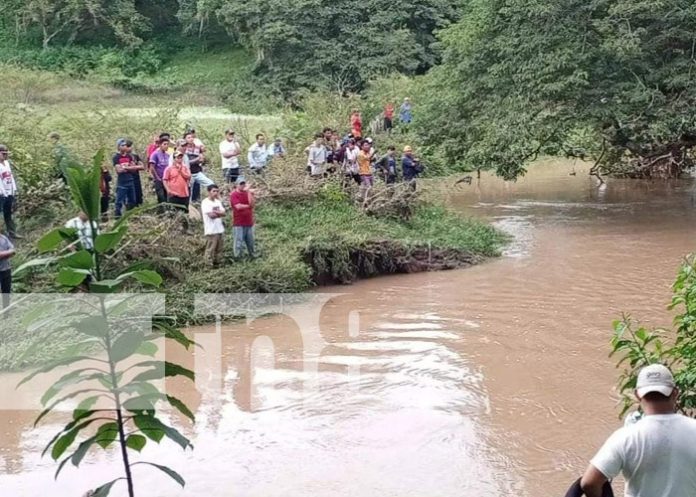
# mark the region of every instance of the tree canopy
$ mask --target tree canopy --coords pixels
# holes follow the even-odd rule
[[[696,144],[696,122],[692,109],[696,96],[696,83],[691,75],[695,68],[696,30],[696,4],[688,0],[535,0],[472,0],[466,7],[461,20],[443,33],[443,63],[428,74],[425,84],[426,102],[421,130],[446,158],[482,168],[495,168],[500,175],[511,180],[524,172],[524,164],[541,151],[599,159],[605,171],[628,165],[639,174],[651,175],[657,166],[672,172],[690,164],[688,151]]]

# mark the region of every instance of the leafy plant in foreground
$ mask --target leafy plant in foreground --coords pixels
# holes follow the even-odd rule
[[[622,416],[637,402],[633,396],[638,372],[644,366],[654,363],[666,364],[673,372],[676,384],[680,392],[678,406],[682,413],[693,416],[696,414],[696,255],[689,255],[681,267],[673,287],[674,294],[668,309],[680,309],[673,322],[674,330],[656,329],[648,329],[634,324],[630,317],[626,316],[614,322],[614,335],[612,339],[612,355],[620,355],[618,366],[624,365],[624,369],[619,380],[619,390],[622,395]]]
[[[146,295],[131,295],[117,292],[128,282],[155,288],[162,283],[161,275],[149,270],[126,270],[118,274],[106,276],[103,270],[106,255],[118,248],[127,232],[126,217],[105,233],[98,233],[99,205],[99,183],[103,154],[97,154],[91,167],[73,166],[67,168],[68,183],[75,205],[86,214],[92,227],[92,251],[83,248],[64,255],[56,255],[27,262],[18,271],[41,266],[56,268],[56,279],[63,286],[77,293],[70,296],[68,311],[65,306],[66,296],[57,295],[55,300],[33,308],[25,316],[24,323],[30,330],[54,326],[60,329],[70,328],[84,337],[71,354],[35,371],[24,379],[20,385],[39,375],[61,367],[70,367],[44,394],[41,401],[45,409],[37,417],[35,425],[57,408],[69,402],[79,402],[72,412],[72,418],[50,441],[45,449],[59,463],[56,478],[68,462],[78,467],[91,448],[117,446],[124,473],[94,490],[94,497],[106,497],[117,482],[125,480],[129,497],[135,496],[132,468],[138,465],[149,465],[163,472],[183,486],[185,480],[171,468],[152,462],[131,460],[132,454],[141,452],[149,440],[159,443],[166,437],[184,449],[192,447],[191,442],[175,428],[164,423],[157,415],[157,404],[164,401],[194,422],[194,415],[182,401],[161,391],[155,383],[168,377],[183,376],[194,381],[194,373],[179,365],[155,358],[160,348],[168,338],[187,348],[194,344],[177,329],[163,319],[152,321],[151,314],[158,312],[152,305],[148,310]],[[75,230],[61,228],[48,233],[37,243],[41,253],[54,252],[67,242],[75,242]]]

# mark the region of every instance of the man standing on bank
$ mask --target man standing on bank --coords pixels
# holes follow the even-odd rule
[[[2,295],[2,309],[8,308],[10,301],[11,288],[12,280],[12,275],[11,271],[10,260],[15,254],[15,248],[10,239],[0,233],[0,292]]]
[[[0,144],[0,206],[4,219],[5,227],[7,231],[7,235],[12,239],[17,239],[21,238],[16,232],[16,226],[13,217],[14,206],[16,199],[17,191],[17,185],[13,174],[12,163],[9,159],[9,149],[4,145]]]
[[[219,189],[217,185],[213,184],[207,187],[208,191],[208,197],[202,201],[201,205],[204,227],[204,232],[206,239],[206,259],[209,265],[216,268],[221,262],[223,251],[224,228],[223,219],[225,215],[225,210],[219,198]]]
[[[581,481],[582,489],[588,497],[601,497],[603,483],[622,473],[626,481],[625,497],[677,497],[696,496],[696,420],[676,413],[678,393],[672,374],[668,368],[658,363],[643,368],[639,373],[635,393],[640,402],[644,416],[639,420],[614,432],[592,460]]]
[[[235,258],[239,258],[242,256],[244,245],[246,245],[249,257],[254,259],[255,255],[255,245],[253,229],[254,227],[254,219],[253,212],[255,204],[255,199],[252,191],[248,188],[244,177],[239,177],[236,182],[236,187],[230,195],[230,202],[233,212],[233,249]]]

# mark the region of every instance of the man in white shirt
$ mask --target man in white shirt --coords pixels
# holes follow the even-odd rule
[[[225,179],[228,184],[233,184],[240,175],[239,156],[241,152],[241,148],[236,139],[235,132],[232,128],[225,131],[225,139],[219,144],[219,150],[222,161],[222,167]]]
[[[622,473],[626,481],[625,497],[679,497],[696,496],[696,420],[676,413],[678,392],[671,372],[664,365],[654,364],[643,368],[639,373],[635,393],[640,402],[644,415],[642,419],[613,433],[592,460],[581,481],[582,489],[588,497],[600,497],[604,483]]]
[[[220,264],[222,257],[223,250],[224,230],[223,219],[225,215],[225,209],[219,197],[219,190],[218,186],[213,184],[208,186],[208,197],[202,201],[201,208],[204,225],[204,232],[206,239],[206,247],[205,256],[208,263],[214,267]]]
[[[250,171],[260,173],[263,171],[269,159],[272,155],[272,153],[267,146],[265,142],[265,135],[260,133],[256,135],[256,142],[248,149],[248,159]]]
[[[16,232],[16,226],[13,219],[13,213],[14,203],[16,199],[17,191],[17,185],[12,170],[12,165],[9,159],[9,149],[4,145],[0,144],[0,209],[3,214],[4,222],[7,233],[11,239],[17,239],[21,238]]]
[[[320,133],[316,133],[314,142],[308,147],[308,163],[307,165],[310,175],[314,177],[321,177],[324,173],[324,169],[327,158],[327,150],[324,144],[324,136]]]
[[[90,251],[94,250],[94,236],[99,235],[99,229],[97,223],[93,222],[97,232],[93,234],[93,230],[88,217],[84,212],[80,212],[77,217],[71,219],[65,224],[65,228],[71,229],[75,229],[79,243],[83,249]]]

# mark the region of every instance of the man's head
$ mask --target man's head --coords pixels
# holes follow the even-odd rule
[[[185,132],[184,139],[187,145],[193,145],[194,143],[195,133],[191,131]]]
[[[404,103],[410,103],[410,99],[409,97],[405,97],[404,99]]]
[[[282,140],[281,138],[277,138],[274,140],[274,144],[278,146],[281,146],[282,144]]]
[[[225,136],[227,141],[231,141],[230,142],[235,140],[235,132],[233,129],[229,128],[225,131]]]
[[[165,132],[166,133],[162,133],[158,136],[157,141],[160,142],[163,140],[167,140],[169,143],[171,140],[171,136],[170,134]]]
[[[7,146],[3,144],[0,144],[0,160],[6,160],[9,155],[9,150]]]
[[[259,145],[263,145],[265,142],[265,135],[261,133],[258,133],[256,136],[256,143]]]
[[[314,137],[315,139],[315,143],[320,145],[325,138],[325,134],[323,133],[316,133]]]
[[[361,147],[361,149],[365,152],[369,152],[371,148],[371,144],[367,141],[363,141]]]
[[[178,139],[176,143],[176,146],[178,150],[184,151],[186,147],[187,143],[185,139]]]
[[[412,147],[410,146],[405,146],[403,150],[404,155],[411,155],[413,152]]]
[[[119,152],[124,153],[128,153],[131,151],[133,143],[131,140],[125,139],[118,139],[117,144]]]
[[[182,165],[183,163],[183,161],[184,153],[178,150],[174,152],[174,164],[177,165]]]
[[[355,139],[351,138],[348,141],[348,147],[352,149],[356,147],[356,143]]]
[[[395,146],[392,145],[387,148],[387,151],[388,155],[392,157],[395,156],[396,152],[396,150]]]
[[[235,183],[236,188],[239,192],[240,191],[244,190],[246,186],[246,182],[245,178],[240,176],[241,177],[238,177]]]
[[[676,411],[676,404],[678,393],[673,376],[669,369],[665,366],[660,364],[652,364],[641,369],[639,373],[636,385],[635,394],[640,401],[644,411],[648,414],[672,412]]]
[[[163,151],[167,151],[170,145],[170,142],[168,137],[164,137],[166,138],[160,138],[158,141],[158,145],[160,150]]]
[[[330,140],[331,140],[333,132],[331,128],[329,127],[325,127],[322,131],[322,135],[327,141]]]
[[[191,127],[186,130],[185,134],[190,134],[194,137],[192,138],[196,138],[196,129]]]
[[[83,222],[87,222],[89,219],[87,215],[84,211],[80,211],[78,214],[78,218]]]
[[[207,187],[208,193],[208,197],[212,200],[216,200],[219,196],[219,188],[216,184],[212,184]]]
[[[49,139],[55,142],[57,142],[60,140],[60,136],[59,133],[54,131],[49,133],[48,136]]]

